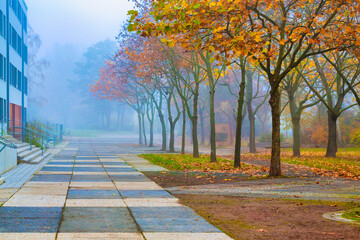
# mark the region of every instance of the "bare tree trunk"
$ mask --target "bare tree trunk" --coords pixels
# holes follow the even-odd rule
[[[210,90],[210,142],[211,150],[210,161],[213,162],[217,162],[216,151],[216,139],[215,120],[215,91],[212,87]]]
[[[166,151],[167,149],[167,142],[166,127],[166,123],[164,115],[162,112],[162,101],[163,97],[164,96],[160,95],[160,100],[159,104],[156,103],[154,99],[154,102],[155,106],[158,113],[161,125],[162,133],[162,146],[161,151]]]
[[[241,166],[241,146],[242,130],[243,110],[244,99],[245,91],[245,83],[246,79],[245,70],[245,66],[243,62],[241,68],[241,72],[242,78],[241,82],[238,97],[237,117],[236,118],[236,129],[235,144],[234,163],[234,167],[236,168],[240,168]]]
[[[300,155],[300,145],[301,141],[300,130],[300,116],[295,116],[293,117],[292,118],[293,139],[293,156],[295,157],[299,157]]]
[[[271,107],[272,119],[272,148],[271,155],[270,172],[269,176],[281,176],[281,172],[280,151],[280,100],[281,96],[280,92],[278,88],[274,89],[272,89],[270,93],[270,100],[269,102]]]
[[[150,120],[152,121],[149,121],[150,127],[150,134],[149,147],[153,147],[153,142],[154,136],[153,132],[154,120]]]
[[[174,148],[175,140],[175,124],[171,121],[170,123],[169,121],[170,127],[170,132],[169,147],[169,152],[171,153],[175,153],[175,146]]]
[[[147,145],[147,138],[146,134],[145,121],[145,117],[143,112],[142,114],[142,126],[144,141],[144,145]]]
[[[147,104],[147,112],[146,114],[149,122],[150,132],[149,147],[153,147],[153,140],[154,136],[153,132],[154,120],[155,115],[154,108],[154,104],[152,100],[151,101],[151,102]]]
[[[142,137],[142,126],[141,115],[138,111],[138,124],[139,128],[138,126],[139,134],[139,145],[142,145],[143,144]]]
[[[253,112],[252,107],[251,101],[247,103],[248,113],[248,117],[250,125],[250,129],[249,144],[249,152],[252,153],[256,153],[255,133],[255,116]]]
[[[186,138],[186,107],[184,101],[183,103],[183,111],[182,109],[183,116],[182,133],[182,139],[181,154],[185,154],[185,150]]]
[[[195,91],[193,106],[193,115],[191,121],[192,119],[192,134],[193,152],[193,157],[195,158],[199,158],[199,150],[198,135],[197,131],[198,129],[197,125],[198,127],[198,85]]]
[[[165,151],[167,150],[167,142],[166,125],[164,116],[160,111],[159,114],[159,118],[161,123],[162,131],[162,149],[160,150]]]
[[[201,145],[204,145],[205,143],[205,125],[204,121],[203,110],[201,109],[199,113],[200,115],[200,129],[201,141]]]
[[[338,117],[330,111],[328,111],[328,142],[326,154],[326,157],[336,157],[337,149],[337,119]]]

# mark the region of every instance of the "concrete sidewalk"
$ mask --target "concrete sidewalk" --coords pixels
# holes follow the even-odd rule
[[[178,199],[150,180],[115,154],[132,152],[126,146],[118,153],[119,146],[108,142],[105,149],[98,139],[75,139],[56,157],[48,163],[27,183],[0,208],[0,239],[158,239],[230,239],[228,236],[199,216],[191,209],[180,204]],[[122,155],[130,162],[141,164],[142,170],[146,170],[146,164],[142,164],[140,159],[132,155]],[[149,166],[150,171],[154,166]]]

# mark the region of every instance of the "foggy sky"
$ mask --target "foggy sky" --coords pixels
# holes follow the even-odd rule
[[[127,0],[26,0],[28,8],[28,21],[38,35],[39,34],[42,41],[41,55],[44,55],[58,43],[63,44],[70,44],[78,46],[82,51],[97,42],[108,38],[114,40],[119,31],[120,24],[126,19],[127,11],[133,8],[133,4]]]
[[[42,84],[38,84],[29,90],[29,95],[34,99],[41,99],[39,104],[30,103],[28,107],[29,119],[35,118],[56,123],[63,123],[70,127],[71,122],[78,121],[79,109],[90,108],[90,106],[84,106],[77,90],[72,87],[72,81],[77,77],[73,71],[76,67],[76,63],[81,62],[85,51],[94,44],[109,39],[114,41],[119,32],[121,24],[127,19],[127,11],[133,8],[133,4],[127,0],[25,0],[28,7],[28,21],[35,33],[39,35],[42,42],[40,50],[37,57],[42,58],[49,62],[49,67],[43,69],[44,77]],[[94,82],[98,77],[96,74],[93,78]]]

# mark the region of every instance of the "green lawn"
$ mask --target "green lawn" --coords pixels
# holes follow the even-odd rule
[[[95,137],[102,131],[96,130],[70,130],[70,135],[74,137]]]
[[[193,156],[189,154],[182,155],[180,154],[143,154],[139,156],[144,158],[157,165],[159,165],[169,170],[174,171],[234,171],[233,161],[221,158],[217,158],[217,163],[210,163],[210,158],[206,155],[201,155],[200,158],[193,158]],[[247,165],[243,163],[241,171],[251,169],[256,170],[260,169],[260,168]]]
[[[360,222],[360,208],[356,208],[351,210],[350,211],[343,214],[342,217],[353,220]]]

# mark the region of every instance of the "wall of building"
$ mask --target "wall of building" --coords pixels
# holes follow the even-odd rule
[[[0,152],[0,175],[13,168],[17,165],[17,150],[12,148],[7,147]]]
[[[10,122],[12,126],[24,126],[26,121],[27,97],[27,80],[28,76],[27,69],[28,56],[27,43],[27,7],[24,0],[1,0],[0,3],[0,72],[0,121]]]

